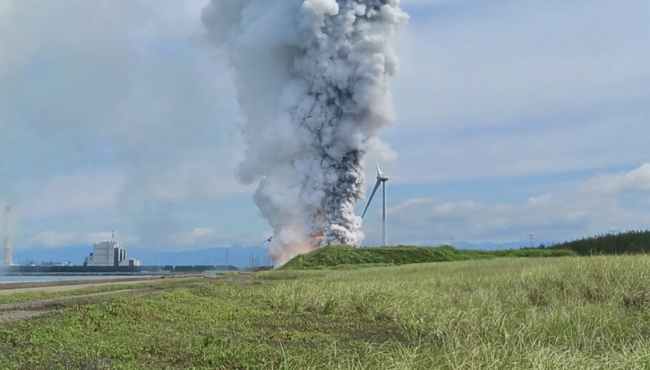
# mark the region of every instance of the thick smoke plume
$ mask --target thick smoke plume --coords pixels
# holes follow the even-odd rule
[[[323,245],[343,244],[358,245],[364,237],[360,230],[361,220],[354,212],[355,203],[364,196],[364,176],[362,160],[370,141],[375,140],[378,130],[394,120],[388,78],[397,71],[398,61],[391,46],[394,34],[409,18],[400,8],[398,0],[212,0],[203,11],[203,21],[214,39],[226,52],[235,77],[239,102],[247,119],[243,132],[247,146],[246,155],[238,170],[238,177],[245,183],[260,182],[253,199],[274,229],[276,237],[271,243],[270,252],[279,265],[297,255]]]

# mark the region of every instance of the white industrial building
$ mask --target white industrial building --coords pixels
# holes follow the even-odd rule
[[[85,259],[84,265],[89,266],[140,266],[141,262],[135,258],[128,259],[126,249],[122,248],[116,241],[107,241],[93,245],[93,252],[87,257]]]

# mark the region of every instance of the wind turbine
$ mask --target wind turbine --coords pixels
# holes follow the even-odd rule
[[[362,218],[363,219],[368,209],[377,190],[381,183],[382,187],[383,195],[382,218],[382,236],[383,246],[387,246],[387,237],[386,214],[386,182],[389,180],[395,178],[384,176],[377,162],[377,180],[371,195],[363,213]]]

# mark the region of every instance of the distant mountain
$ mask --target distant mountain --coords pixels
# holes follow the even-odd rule
[[[176,251],[163,251],[152,248],[138,247],[127,247],[127,257],[139,259],[143,265],[223,265],[228,264],[243,268],[250,266],[251,256],[259,260],[259,266],[267,266],[269,262],[268,252],[267,248],[260,246],[245,247],[241,246],[217,247],[200,250]],[[77,265],[82,265],[85,257],[92,253],[92,246],[71,246],[55,249],[47,249],[43,248],[26,250],[15,250],[13,257],[15,263],[22,264],[28,261],[33,261],[37,263],[46,262],[71,262]]]

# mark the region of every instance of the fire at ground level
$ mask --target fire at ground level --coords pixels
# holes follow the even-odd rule
[[[290,250],[282,250],[276,253],[270,253],[271,258],[274,262],[274,267],[278,268],[285,264],[290,260],[295,257],[299,255],[306,254],[310,253],[321,247],[321,245],[324,240],[324,236],[318,236],[313,239],[312,243],[305,244],[301,245],[295,247]]]

